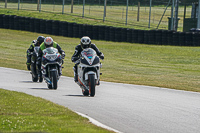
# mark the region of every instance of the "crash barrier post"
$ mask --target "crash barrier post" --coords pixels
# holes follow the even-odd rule
[[[68,37],[73,37],[80,38],[83,36],[88,36],[92,39],[98,40],[102,40],[120,42],[127,42],[134,43],[151,44],[164,45],[185,46],[200,46],[200,34],[199,30],[192,30],[189,32],[179,32],[168,30],[142,30],[123,28],[108,26],[102,26],[82,24],[71,23],[69,22],[50,20],[46,20],[28,17],[24,17],[12,15],[8,15],[0,14],[0,28],[20,30],[24,30],[34,32],[47,34],[54,35],[58,35]]]
[[[10,15],[3,15],[3,24],[4,28],[9,29],[9,19]]]
[[[179,39],[178,37],[179,41],[179,45],[181,46],[185,46],[185,32],[179,32]]]
[[[127,29],[127,42],[132,43],[132,29]]]
[[[149,44],[149,38],[150,32],[149,34],[150,31],[149,30],[145,30],[144,33],[144,35],[142,35],[142,32],[140,31],[141,32],[141,36],[143,36],[144,36],[144,42],[142,43]],[[141,40],[140,39],[140,41],[141,41]]]
[[[68,33],[67,37],[73,37],[73,23],[68,23]]]
[[[118,28],[111,27],[110,26],[108,30],[109,34],[109,41],[115,41],[115,35],[116,37],[115,33],[117,29]]]
[[[132,43],[138,43],[138,30],[134,29],[132,31]]]
[[[168,41],[167,45],[172,45],[173,39],[172,41],[173,35],[173,31],[171,30],[169,30],[167,35],[168,39],[167,37],[167,43]]]
[[[162,30],[162,36],[161,34],[162,38],[161,36],[162,40],[162,45],[167,45],[168,43],[168,30]]]
[[[156,30],[154,31],[155,33],[155,42],[153,43],[160,45],[162,45],[162,30]]]
[[[40,33],[46,33],[46,20],[41,19],[40,22]]]
[[[138,43],[144,43],[144,32],[146,31],[142,30],[138,30]]]
[[[46,33],[48,34],[52,34],[52,20],[46,20]]]
[[[179,38],[178,40],[179,36],[179,32],[173,32],[172,35],[173,39],[172,37],[172,45],[177,46],[179,46]]]
[[[30,17],[25,17],[25,26],[24,30],[26,31],[30,31]]]
[[[60,28],[59,21],[52,21],[52,34],[55,35],[59,35],[59,31],[60,33],[59,29],[60,29],[59,26]]]
[[[93,27],[92,25],[92,29],[93,39],[98,40],[99,40],[99,26],[94,25]]]
[[[79,25],[75,23],[73,25],[73,37],[78,38],[79,38]]]
[[[60,26],[61,24],[60,28],[60,31],[61,35],[67,37],[68,33],[68,23],[63,21],[60,21]],[[61,28],[62,28],[62,29],[61,30]]]
[[[121,39],[121,28],[117,28],[113,27],[112,28],[113,33],[110,34],[111,37],[114,32],[114,36],[112,37],[114,37],[112,41],[119,42],[123,41]]]
[[[99,29],[97,30],[99,31],[98,36],[99,40],[106,40],[105,37],[105,28],[106,30],[105,26],[98,26]]]
[[[193,46],[193,41],[192,37],[193,33],[191,32],[186,32],[185,41],[186,46]]]

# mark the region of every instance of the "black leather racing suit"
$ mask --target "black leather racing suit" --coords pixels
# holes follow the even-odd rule
[[[80,44],[75,47],[75,51],[71,59],[72,63],[73,62],[77,61],[80,57],[80,55],[83,49]],[[91,48],[95,50],[98,56],[102,59],[104,59],[104,57],[103,53],[99,51],[99,50],[96,46],[95,44],[91,44],[90,47]],[[75,75],[73,76],[78,76],[77,75],[77,65],[80,63],[76,63],[74,67],[74,69]],[[76,77],[75,78],[75,82],[77,80]]]
[[[80,44],[75,47],[75,51],[71,59],[72,62],[74,62],[79,59],[81,53],[83,49],[82,48]],[[99,50],[96,46],[95,44],[91,44],[90,48],[94,49],[99,57],[102,59],[104,59],[104,57],[103,53],[99,51]]]

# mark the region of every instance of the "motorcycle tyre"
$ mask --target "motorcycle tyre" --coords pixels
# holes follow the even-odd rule
[[[57,75],[56,71],[52,71],[51,74],[51,79],[52,85],[52,89],[57,89]]]
[[[93,74],[89,74],[89,86],[90,92],[90,96],[93,97],[95,96],[95,75]]]
[[[34,77],[32,73],[32,80],[33,82],[37,82],[38,80],[38,75],[37,75]]]
[[[40,72],[39,81],[39,82],[43,82],[42,72],[41,74]]]
[[[35,63],[31,63],[31,67],[32,75],[32,80],[33,82],[37,82],[38,80],[38,76],[39,75],[35,74],[35,77],[33,73],[36,73],[36,65]],[[33,72],[34,70],[35,72]]]

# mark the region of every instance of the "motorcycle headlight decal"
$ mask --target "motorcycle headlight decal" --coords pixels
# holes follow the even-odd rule
[[[94,61],[93,61],[92,65],[98,64],[100,62],[99,57],[95,57]]]
[[[47,55],[46,58],[51,61],[54,61],[57,57],[57,55]]]
[[[61,64],[62,62],[62,60],[60,56],[59,56],[56,61]]]

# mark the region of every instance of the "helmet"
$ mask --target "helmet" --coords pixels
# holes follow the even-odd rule
[[[44,39],[44,43],[46,47],[50,47],[53,46],[53,39],[51,37],[47,37]]]
[[[85,36],[83,37],[82,37],[80,42],[81,46],[83,49],[88,48],[90,47],[91,43],[91,39],[89,37]]]
[[[40,45],[44,42],[45,37],[43,36],[39,36],[37,39],[37,44]]]

